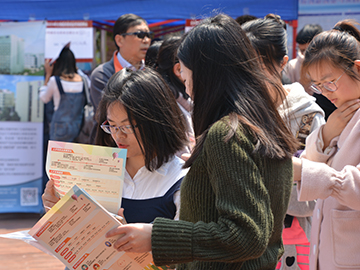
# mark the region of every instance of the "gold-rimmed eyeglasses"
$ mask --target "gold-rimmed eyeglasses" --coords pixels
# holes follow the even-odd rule
[[[323,92],[322,88],[324,88],[329,91],[334,92],[338,89],[337,85],[336,84],[344,74],[345,74],[346,70],[334,81],[324,82],[324,83],[317,85],[313,83],[312,83],[310,87],[312,91],[313,91],[317,94],[322,94]]]

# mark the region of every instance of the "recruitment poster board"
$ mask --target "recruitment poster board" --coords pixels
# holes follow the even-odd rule
[[[0,23],[0,213],[19,212],[29,212],[40,213],[42,209],[41,196],[43,189],[43,105],[38,96],[39,87],[43,84],[43,71],[45,36],[46,22],[10,22]]]
[[[92,21],[47,21],[45,44],[45,59],[52,59],[58,56],[62,49],[66,44],[70,42],[70,48],[72,52],[73,52],[77,62],[77,67],[84,71],[90,71],[93,59],[94,53],[94,30],[92,26]]]

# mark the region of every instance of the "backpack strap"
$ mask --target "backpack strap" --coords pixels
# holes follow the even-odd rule
[[[305,142],[307,137],[310,133],[310,131],[312,124],[314,118],[316,114],[316,112],[313,113],[307,114],[306,114],[302,116],[298,132],[296,133],[296,137],[300,143],[301,144],[300,149],[304,149],[305,147]]]
[[[83,85],[83,90],[85,94],[86,100],[86,105],[92,105],[92,103],[90,99],[90,93],[88,84],[87,79],[82,76],[80,77],[82,77]]]
[[[62,86],[60,79],[60,78],[59,76],[55,76],[56,84],[57,82],[58,89],[60,93],[60,95],[66,94],[65,93]]]

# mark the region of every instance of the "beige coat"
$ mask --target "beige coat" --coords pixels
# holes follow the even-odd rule
[[[300,82],[301,68],[301,66],[304,60],[304,55],[303,55],[300,53],[298,53],[296,58],[289,61],[285,67],[284,70],[285,75],[292,81],[290,82]]]
[[[302,176],[302,180],[298,184],[298,199],[301,201],[308,201],[318,199],[313,214],[311,238],[310,270],[360,269],[360,155],[360,110],[358,110],[340,135],[331,141],[329,148],[322,152],[322,126],[309,135],[306,142],[306,150],[303,155]],[[316,161],[323,163],[311,162]]]

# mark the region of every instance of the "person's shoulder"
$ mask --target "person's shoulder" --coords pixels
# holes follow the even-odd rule
[[[243,125],[239,122],[237,118],[233,120],[230,119],[232,118],[228,115],[222,118],[214,123],[211,127],[209,131],[209,133],[222,133],[227,134],[232,128],[232,123],[230,122],[235,121],[237,124],[237,130],[243,131]]]
[[[294,58],[290,60],[289,60],[288,64],[292,65],[291,64],[293,65],[299,61],[299,59],[298,58]]]
[[[166,163],[163,164],[162,167],[168,166],[169,167],[174,166],[179,167],[177,166],[181,167],[185,162],[180,158],[174,155],[175,156],[171,156]]]
[[[55,76],[51,76],[49,79],[48,83],[47,84],[48,87],[53,88],[57,83],[56,84],[56,80]]]
[[[293,59],[292,59],[289,61],[288,62],[285,67],[284,69],[286,73],[286,71],[294,70],[298,62],[298,60],[299,59],[295,58]]]
[[[207,139],[213,142],[217,141],[221,143],[227,141],[226,137],[227,138],[231,132],[231,130],[235,128],[233,131],[234,135],[236,132],[236,136],[232,136],[230,137],[235,137],[239,140],[245,140],[252,139],[248,137],[250,136],[243,124],[242,125],[238,119],[231,120],[229,116],[225,116],[219,120],[214,123],[211,127],[208,133]],[[230,122],[235,121],[235,124]]]
[[[158,176],[157,179],[162,179],[162,180],[167,182],[169,181],[174,183],[180,179],[185,176],[189,169],[188,168],[184,169],[183,166],[185,162],[180,158],[176,156],[173,156],[165,163],[159,168],[156,170],[157,174],[156,175]]]
[[[97,76],[97,75],[105,73],[106,74],[110,74],[112,75],[115,71],[115,69],[113,63],[113,59],[110,60],[110,61],[103,63],[96,67],[93,71],[91,75],[91,77]]]
[[[51,76],[49,79],[49,83],[50,82],[54,83],[56,80],[55,76]]]
[[[293,82],[295,83],[287,84],[286,84],[282,86],[288,90],[289,90],[289,94],[294,95],[306,95],[310,96],[311,95],[307,94],[303,86],[298,82]]]
[[[223,134],[223,135],[227,134],[230,129],[230,120],[229,116],[226,116],[217,121],[210,127],[209,131],[208,136],[215,135],[219,135]]]

